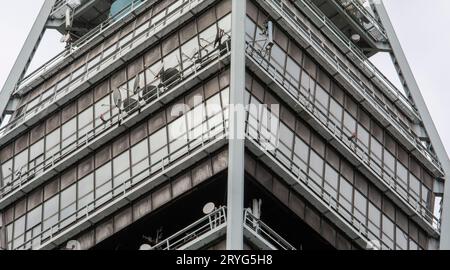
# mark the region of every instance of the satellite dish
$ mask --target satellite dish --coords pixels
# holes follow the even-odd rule
[[[359,42],[361,40],[361,36],[358,34],[353,34],[351,37],[352,41],[357,42]]]
[[[213,211],[214,213],[215,208],[215,204],[211,202],[207,203],[203,208],[203,213],[206,215],[208,215],[212,213]]]
[[[70,240],[72,241],[67,242],[66,249],[68,250],[72,250],[79,251],[83,248],[81,248],[81,244],[80,242],[75,240]]]
[[[148,244],[144,244],[140,246],[139,250],[143,251],[147,251],[152,249],[152,247]]]
[[[122,95],[119,89],[118,88],[113,91],[113,98],[115,106],[120,109],[122,105]]]

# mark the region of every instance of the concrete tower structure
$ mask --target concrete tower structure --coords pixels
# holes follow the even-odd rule
[[[448,200],[444,195],[445,180],[450,171],[450,163],[386,11],[381,1],[345,0],[46,0],[0,95],[0,248],[5,249],[129,249],[156,250],[195,249],[305,249],[449,249],[450,244],[448,207],[438,207]],[[47,29],[59,30],[66,49],[33,72],[27,69]],[[404,89],[398,89],[368,59],[379,52],[390,53]]]

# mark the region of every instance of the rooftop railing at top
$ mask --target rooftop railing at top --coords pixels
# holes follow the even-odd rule
[[[367,30],[370,35],[375,41],[380,42],[384,42],[388,40],[387,34],[384,29],[367,9],[357,0],[337,0],[336,2],[354,19],[366,30]],[[367,22],[362,21],[363,19],[357,15],[362,15]],[[374,28],[378,35],[371,31]],[[352,13],[352,10],[356,12],[357,13]]]
[[[391,120],[395,125],[397,131],[398,131],[414,145],[415,145],[417,150],[421,153],[437,168],[442,172],[442,167],[436,156],[423,146],[409,126],[405,124],[400,120],[398,115],[394,112],[382,101],[366,86],[354,74],[345,63],[340,60],[331,50],[326,48],[323,43],[312,30],[300,20],[282,0],[264,0],[277,12],[284,16],[283,17],[288,18],[290,23],[294,25],[297,30],[312,44],[314,48],[320,52],[333,66],[337,70],[353,85],[358,89],[360,93],[385,115],[387,119]]]
[[[391,96],[394,100],[396,99],[400,100],[405,107],[417,118],[415,119],[420,119],[418,115],[416,110],[411,103],[393,84],[363,53],[347,36],[346,37],[338,27],[315,5],[309,0],[297,0],[297,2],[301,2],[310,12],[320,19],[323,24],[333,33],[338,40],[340,40],[353,55],[351,59],[355,61],[360,64],[362,68],[363,68],[375,77],[381,82],[380,88],[384,88],[387,89],[386,94]],[[274,2],[281,2],[281,0],[268,0]]]
[[[124,8],[114,16],[109,18],[105,21],[90,31],[63,51],[34,71],[19,82],[16,90],[20,90],[39,77],[44,73],[56,66],[57,64],[62,63],[64,59],[66,59],[71,56],[85,45],[89,43],[94,38],[100,35],[100,34],[114,25],[126,16],[145,4],[148,0],[133,0],[130,5]],[[66,0],[61,0],[62,3],[58,3],[55,5],[64,5]]]
[[[100,69],[111,65],[111,62],[115,61],[138,45],[144,42],[169,23],[173,22],[180,16],[189,12],[189,10],[205,1],[206,0],[186,0],[180,5],[178,5],[173,9],[171,5],[161,12],[170,11],[162,18],[154,22],[147,26],[130,40],[126,40],[126,42],[122,42],[127,36],[121,40],[117,41],[116,44],[110,47],[116,46],[115,49],[106,56],[83,72],[75,77],[72,77],[70,82],[53,93],[49,96],[47,96],[36,106],[30,109],[27,108],[27,111],[20,116],[10,121],[7,125],[0,129],[0,138],[8,132],[12,130],[24,122],[30,119],[34,115],[49,107],[56,100],[57,100],[98,73]],[[139,29],[134,30],[138,31]]]

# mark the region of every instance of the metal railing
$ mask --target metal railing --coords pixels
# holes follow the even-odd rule
[[[26,184],[34,180],[44,173],[53,169],[53,167],[65,158],[76,152],[93,141],[100,136],[107,133],[114,128],[133,116],[142,109],[150,107],[159,102],[161,98],[173,92],[182,83],[196,77],[202,70],[206,69],[212,65],[218,63],[221,59],[229,57],[230,48],[226,46],[223,47],[219,47],[214,50],[206,50],[207,54],[202,54],[200,49],[200,55],[205,55],[200,59],[206,59],[207,66],[201,61],[194,62],[190,65],[185,65],[184,62],[173,68],[179,68],[179,74],[174,74],[172,78],[166,78],[170,83],[166,85],[156,86],[151,93],[144,93],[149,86],[158,85],[159,79],[149,83],[144,87],[135,92],[137,93],[129,98],[136,98],[136,103],[131,102],[128,106],[120,110],[112,111],[110,119],[105,122],[102,121],[102,116],[100,115],[85,125],[95,127],[74,141],[70,143],[42,161],[31,166],[28,163],[18,170],[20,174],[18,178],[14,178],[14,171],[12,176],[13,180],[7,185],[0,188],[0,199],[1,199],[13,192],[19,190]],[[68,136],[69,140],[79,132],[75,131],[74,133]],[[226,39],[223,44],[228,45],[231,39]],[[101,120],[102,124],[96,125]],[[63,145],[64,141],[59,143]],[[47,151],[53,151],[52,148]]]
[[[28,120],[39,112],[43,111],[53,104],[55,101],[64,96],[80,85],[88,81],[92,77],[97,74],[103,69],[111,65],[111,63],[121,58],[121,56],[125,55],[135,47],[141,44],[155,35],[157,31],[161,30],[169,23],[173,22],[178,18],[185,14],[190,12],[191,8],[207,0],[188,0],[157,22],[154,23],[146,30],[137,35],[117,48],[105,59],[103,59],[88,69],[84,72],[73,78],[65,86],[60,89],[56,89],[55,93],[52,94],[39,102],[39,104],[23,113],[20,117],[17,117],[0,130],[0,137],[11,130]],[[116,45],[121,42],[119,40]]]
[[[266,143],[272,139],[262,133],[260,127],[256,127],[250,123],[253,121],[251,121],[247,121],[246,132],[247,139],[255,144],[261,152],[270,157],[278,164],[289,172],[294,180],[303,184],[308,190],[308,191],[317,196],[321,199],[322,203],[329,207],[333,212],[347,223],[346,225],[354,229],[357,234],[366,242],[377,241],[383,244],[383,249],[392,249],[388,247],[380,236],[382,231],[381,227],[375,224],[368,219],[366,225],[366,221],[362,221],[357,218],[356,214],[367,217],[367,214],[362,213],[354,207],[353,203],[343,196],[337,196],[330,193],[330,191],[338,195],[340,191],[333,187],[328,185],[326,190],[324,186],[318,184],[312,177],[301,168],[300,164],[293,162],[294,158],[301,159],[294,152],[294,157],[288,156],[279,151],[269,151]],[[278,145],[273,145],[274,149],[277,149]],[[252,115],[248,115],[249,119],[252,119]],[[253,120],[258,120],[253,117]],[[371,227],[376,229],[374,231]]]
[[[99,190],[108,185],[111,189],[91,201],[84,206],[72,211],[69,210],[78,204],[76,200],[68,206],[58,211],[58,212],[44,220],[34,227],[27,230],[21,235],[12,240],[13,249],[33,249],[52,241],[56,237],[64,233],[66,229],[80,221],[102,211],[110,203],[120,197],[125,196],[135,191],[145,183],[151,182],[158,173],[166,172],[170,170],[172,166],[183,158],[190,156],[204,148],[226,138],[228,133],[228,119],[224,119],[223,121],[214,126],[210,126],[208,130],[202,130],[202,133],[197,138],[187,142],[176,150],[163,157],[158,161],[142,169],[142,171],[134,175],[117,186],[112,187],[113,177],[97,188]],[[48,228],[40,230],[46,222],[51,222],[52,219],[60,217],[61,213],[65,210],[71,212],[68,216],[59,219]],[[32,239],[27,239],[24,243],[18,246],[14,246],[14,240],[26,235],[32,235]],[[154,151],[156,153],[163,149],[167,149],[169,143]],[[214,115],[192,129],[206,124]],[[190,130],[185,133],[180,135],[179,138],[186,136],[191,132]],[[215,114],[223,114],[223,110]],[[78,198],[79,201],[84,198]],[[85,197],[91,194],[90,192]],[[39,233],[34,232],[39,231]]]
[[[152,247],[151,250],[176,250],[187,247],[193,241],[200,238],[205,235],[226,224],[227,222],[227,208],[224,206],[217,209],[210,214],[200,219],[192,224]],[[247,229],[250,230],[263,239],[271,244],[275,248],[279,250],[295,250],[295,248],[262,221],[253,216],[249,210],[245,208],[244,213],[244,224]]]
[[[339,127],[337,122],[326,115],[320,107],[319,108],[310,95],[307,95],[292,83],[291,80],[281,73],[257,50],[251,44],[247,43],[246,54],[249,57],[263,70],[267,72],[280,87],[302,108],[309,112],[317,122],[321,123],[327,130],[331,134],[337,138],[340,143],[360,160],[370,171],[376,177],[387,187],[399,197],[403,199],[409,206],[431,226],[436,230],[440,231],[440,220],[433,213],[426,204],[422,203],[420,199],[413,198],[407,188],[399,184],[400,180],[391,175],[379,164],[375,161],[367,148],[361,148],[362,143],[356,143],[348,139],[354,132]]]
[[[36,79],[41,77],[44,73],[53,68],[59,64],[63,63],[67,59],[69,59],[87,44],[91,44],[91,41],[95,38],[99,36],[107,30],[110,29],[123,19],[125,17],[132,13],[136,10],[144,5],[148,0],[133,0],[130,5],[124,8],[114,16],[110,17],[99,25],[94,28],[84,35],[79,39],[69,45],[69,47],[51,59],[29,74],[20,81],[17,86],[17,91],[21,90],[24,87]],[[67,0],[62,0],[63,3]]]
[[[418,151],[437,168],[442,172],[442,166],[434,154],[429,152],[429,150],[424,146],[421,143],[410,127],[403,123],[396,114],[389,109],[386,104],[377,98],[375,94],[362,83],[352,72],[346,64],[339,60],[339,59],[330,49],[326,49],[326,47],[318,37],[299,19],[293,13],[281,0],[265,0],[268,2],[272,3],[273,10],[291,19],[289,21],[302,36],[306,40],[311,44],[314,49],[327,59],[328,63],[342,75],[347,81],[353,87],[368,100],[389,120],[393,122],[396,129],[415,146]]]
[[[227,207],[220,207],[214,211],[210,214],[200,219],[166,239],[160,242],[151,248],[151,250],[177,250],[184,247],[188,246],[190,242],[191,242],[221,227],[227,223]]]
[[[384,29],[366,8],[357,0],[337,0],[336,2],[341,6],[346,13],[350,15],[362,28],[366,30],[373,39],[377,42],[386,42],[388,39],[387,35]]]
[[[250,209],[244,209],[244,225],[247,229],[252,231],[263,239],[267,241],[274,247],[278,250],[295,250],[297,249],[293,246],[281,236],[276,232],[268,226],[261,220],[257,218],[251,213]]]
[[[320,9],[309,0],[296,0],[297,3],[302,3],[307,8],[310,13],[323,23],[334,36],[336,38],[341,42],[350,53],[348,57],[358,65],[359,65],[366,74],[375,81],[380,89],[383,89],[385,94],[395,101],[399,100],[401,103],[399,106],[404,108],[409,115],[416,119],[421,119],[418,115],[417,111],[410,100],[378,69],[350,39],[342,33],[342,32]],[[265,0],[268,1],[276,2],[279,0]],[[295,16],[295,12],[291,14]],[[294,19],[288,17],[290,20]],[[300,20],[295,18],[294,20]]]

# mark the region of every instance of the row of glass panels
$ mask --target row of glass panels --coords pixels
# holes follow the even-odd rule
[[[201,3],[206,0],[179,0],[154,16],[146,22],[110,46],[102,49],[98,56],[92,59],[86,64],[73,71],[69,75],[62,79],[49,89],[46,90],[37,97],[21,105],[17,112],[19,115],[6,126],[0,130],[0,136],[28,120],[36,114],[69,93],[112,64],[131,51],[136,47],[155,35],[158,32]]]
[[[48,241],[55,235],[77,221],[86,217],[106,204],[162,170],[167,169],[170,165],[184,157],[191,154],[208,143],[225,136],[228,125],[228,117],[229,91],[227,87],[218,93],[185,112],[175,120],[147,136],[129,149],[124,151],[109,161],[96,167],[92,172],[60,191],[55,195],[32,209],[28,209],[26,215],[14,218],[14,222],[7,225],[8,249],[26,249],[35,248]],[[179,111],[168,110],[168,115],[178,115]]]
[[[180,47],[176,47],[173,51],[137,75],[139,81],[135,77],[129,78],[120,88],[125,105],[118,107],[114,105],[114,96],[111,92],[90,106],[84,108],[73,118],[67,121],[59,128],[53,130],[41,139],[28,147],[15,152],[5,161],[1,165],[3,176],[0,182],[0,195],[3,197],[18,189],[26,183],[35,179],[44,172],[51,170],[53,165],[64,157],[76,151],[97,137],[106,133],[138,109],[141,103],[148,103],[153,102],[177,84],[193,76],[204,68],[229,52],[229,40],[226,36],[219,45],[214,45],[218,31],[224,30],[226,35],[229,35],[230,27],[230,15],[227,15],[197,35],[191,38]],[[163,78],[158,75],[163,67],[178,71],[173,78]],[[135,83],[139,84],[135,92],[126,89],[135,89]],[[79,102],[80,103],[86,96],[82,96]]]
[[[437,159],[419,140],[410,127],[400,120],[396,112],[389,108],[384,101],[380,100],[369,88],[364,85],[355,74],[353,74],[346,64],[337,58],[335,55],[303,22],[297,18],[291,10],[285,10],[289,7],[282,5],[280,0],[280,6],[273,5],[274,9],[278,11],[287,17],[293,18],[290,22],[295,25],[295,29],[301,30],[304,32],[300,32],[306,39],[310,41],[314,48],[321,52],[324,57],[328,58],[329,63],[333,64],[343,77],[347,79],[349,83],[358,89],[359,93],[363,94],[376,108],[382,111],[382,114],[395,123],[394,125],[402,135],[412,143],[422,155],[441,171],[443,170],[440,163]],[[274,0],[270,2],[276,3]]]

